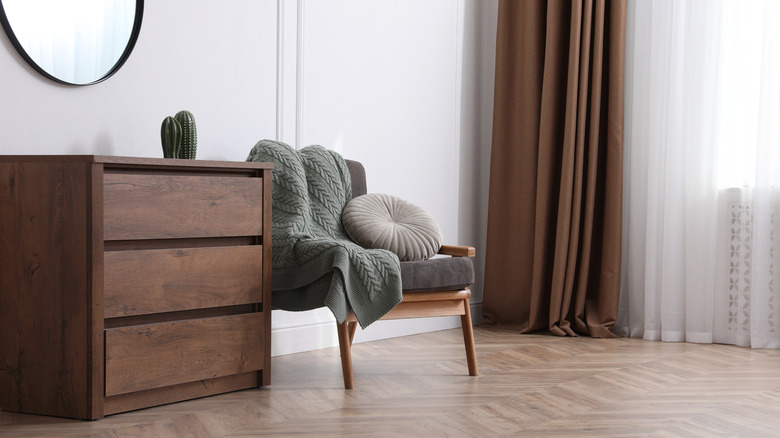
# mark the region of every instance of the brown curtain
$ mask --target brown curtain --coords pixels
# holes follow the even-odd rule
[[[621,249],[624,48],[625,34],[625,0],[573,0],[567,1],[501,0],[499,6],[496,64],[494,117],[483,308],[485,324],[528,332],[549,331],[557,335],[583,334],[598,337],[611,337],[618,310]]]

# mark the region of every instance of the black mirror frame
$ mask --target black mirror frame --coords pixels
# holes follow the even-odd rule
[[[3,5],[3,1],[0,0],[0,20],[7,36],[17,51],[21,56],[32,68],[45,77],[57,83],[74,86],[82,86],[93,85],[104,81],[116,73],[128,59],[134,47],[140,32],[142,22],[144,5],[144,0],[136,0],[136,7],[134,21],[131,33],[125,49],[116,64],[104,75],[100,78],[92,82],[81,84],[71,83],[58,78],[46,71],[35,62],[26,52],[16,37],[6,15]]]

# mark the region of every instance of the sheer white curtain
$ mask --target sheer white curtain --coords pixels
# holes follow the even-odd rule
[[[780,2],[724,0],[629,0],[626,51],[624,226],[621,306],[616,333],[652,340],[725,343],[762,348],[780,348],[780,262],[780,217],[780,49]]]

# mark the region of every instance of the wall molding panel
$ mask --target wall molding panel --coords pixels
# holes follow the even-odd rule
[[[276,84],[277,88],[276,101],[277,106],[276,121],[276,139],[296,147],[298,135],[299,115],[298,91],[299,86],[298,71],[300,64],[299,30],[298,19],[301,0],[277,0],[277,42],[276,47],[277,59]]]

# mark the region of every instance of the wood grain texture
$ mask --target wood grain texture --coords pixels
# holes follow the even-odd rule
[[[87,246],[87,261],[86,272],[87,276],[88,304],[91,314],[88,318],[88,337],[85,342],[88,348],[87,374],[90,386],[87,396],[88,414],[86,418],[95,419],[104,416],[104,382],[105,378],[104,337],[105,319],[103,314],[104,304],[104,269],[103,256],[104,252],[103,229],[103,182],[104,168],[101,164],[91,163],[89,167],[90,176],[87,187],[87,195],[88,211],[91,219],[87,221],[87,231],[89,238]]]
[[[105,240],[155,239],[259,235],[262,231],[262,178],[220,177],[122,173],[105,174],[104,198]]]
[[[430,317],[451,316],[463,315],[463,300],[437,300],[435,301],[427,301],[407,302],[403,301],[380,319],[384,320]]]
[[[423,292],[407,292],[403,294],[403,301],[406,302],[432,301],[445,300],[463,300],[471,297],[471,292],[468,288],[466,289],[451,291]]]
[[[106,383],[105,390],[106,396],[128,393],[229,375],[261,370],[264,363],[264,313],[252,313],[233,316],[187,320],[110,329],[106,329]]]
[[[464,341],[464,345],[466,353],[469,376],[478,376],[478,362],[476,352],[476,348],[472,326],[473,324],[471,316],[469,299],[465,299],[462,303],[464,311],[463,315],[461,315],[461,325]]]
[[[262,201],[263,209],[263,230],[267,230],[259,238],[262,242],[264,263],[262,271],[263,297],[262,302],[257,310],[260,311],[266,315],[263,332],[268,335],[264,337],[265,345],[265,360],[263,369],[260,373],[259,377],[262,385],[265,386],[271,385],[272,365],[271,355],[272,309],[272,232],[272,171],[273,165],[270,163],[260,163],[266,166],[260,173],[263,181],[263,197]]]
[[[0,155],[0,162],[23,162],[56,163],[93,163],[101,165],[108,165],[112,168],[121,168],[130,169],[145,168],[183,170],[189,171],[207,169],[212,173],[235,174],[246,174],[273,169],[273,163],[234,161],[227,166],[225,161],[203,160],[191,160],[139,157],[96,155]]]
[[[91,334],[91,308],[85,266],[87,262],[87,166],[81,163],[1,163],[0,171],[0,296],[0,409],[59,415],[88,416],[90,408],[86,395],[91,389],[87,373],[91,350],[87,342]],[[41,197],[40,193],[48,193],[48,197]]]
[[[544,335],[527,335],[476,328],[475,335],[481,375],[476,378],[465,376],[461,330],[456,329],[353,345],[353,361],[362,371],[357,374],[355,389],[343,390],[338,347],[274,358],[274,385],[114,415],[92,422],[0,412],[0,437],[136,437],[223,436],[402,437],[435,436],[458,437],[716,437],[775,437],[780,429],[780,350],[756,350],[720,345],[651,342],[637,339],[562,338]]]
[[[458,257],[474,257],[476,254],[475,248],[468,246],[446,245],[442,245],[437,253],[444,255],[448,255]]]
[[[0,285],[0,410],[92,419],[103,417],[106,401],[113,413],[122,406],[142,407],[190,396],[196,397],[270,382],[270,297],[270,232],[270,182],[272,165],[265,163],[240,163],[88,156],[0,156]],[[176,378],[154,384],[166,387],[106,400],[105,327],[117,334],[132,325],[160,328],[185,327],[193,319],[211,321],[189,325],[187,330],[170,330],[167,336],[194,336],[198,339],[176,348],[175,341],[168,344],[169,356],[194,354],[191,345],[211,345],[201,349],[203,356],[191,356],[181,369],[190,381],[183,383],[181,375],[173,369]],[[184,201],[195,198],[206,211],[197,235],[169,233],[172,238],[151,239],[155,232],[128,234],[126,240],[104,241],[107,229],[124,229],[118,223],[143,210],[147,215],[185,213],[183,224],[194,220]],[[123,181],[161,182],[161,202],[146,186],[135,199],[127,187],[106,186],[105,178]],[[111,280],[112,312],[125,307],[153,312],[104,318],[104,279]],[[150,366],[136,339],[127,345],[135,349],[135,363]],[[109,346],[113,358],[123,358],[115,337]],[[106,202],[122,203],[122,208],[113,205],[113,218],[105,215]],[[242,377],[218,378],[230,369]],[[209,220],[214,220],[214,232],[208,232]],[[128,359],[125,370],[133,370]],[[243,230],[250,234],[232,235]],[[159,278],[166,271],[168,280]]]
[[[262,246],[249,246],[201,248],[185,248],[129,251],[110,251],[105,253],[104,261],[105,267],[105,318],[236,305],[262,302]]]
[[[357,322],[345,321],[345,322],[337,324],[337,334],[339,342],[340,354],[342,366],[342,372],[345,389],[353,389],[354,385],[354,379],[352,365],[351,351],[353,326]]]
[[[258,372],[245,372],[247,373],[236,374],[191,382],[147,390],[105,397],[105,415],[134,410],[147,407],[175,402],[244,389],[259,387]]]
[[[119,168],[123,167],[130,168],[144,167],[145,168],[187,170],[198,170],[207,169],[212,173],[216,172],[226,174],[230,173],[239,174],[247,174],[247,171],[261,171],[273,169],[273,163],[237,161],[232,161],[227,167],[225,161],[172,159],[158,158],[96,155],[89,157],[96,162],[106,164],[110,164],[112,168]]]

